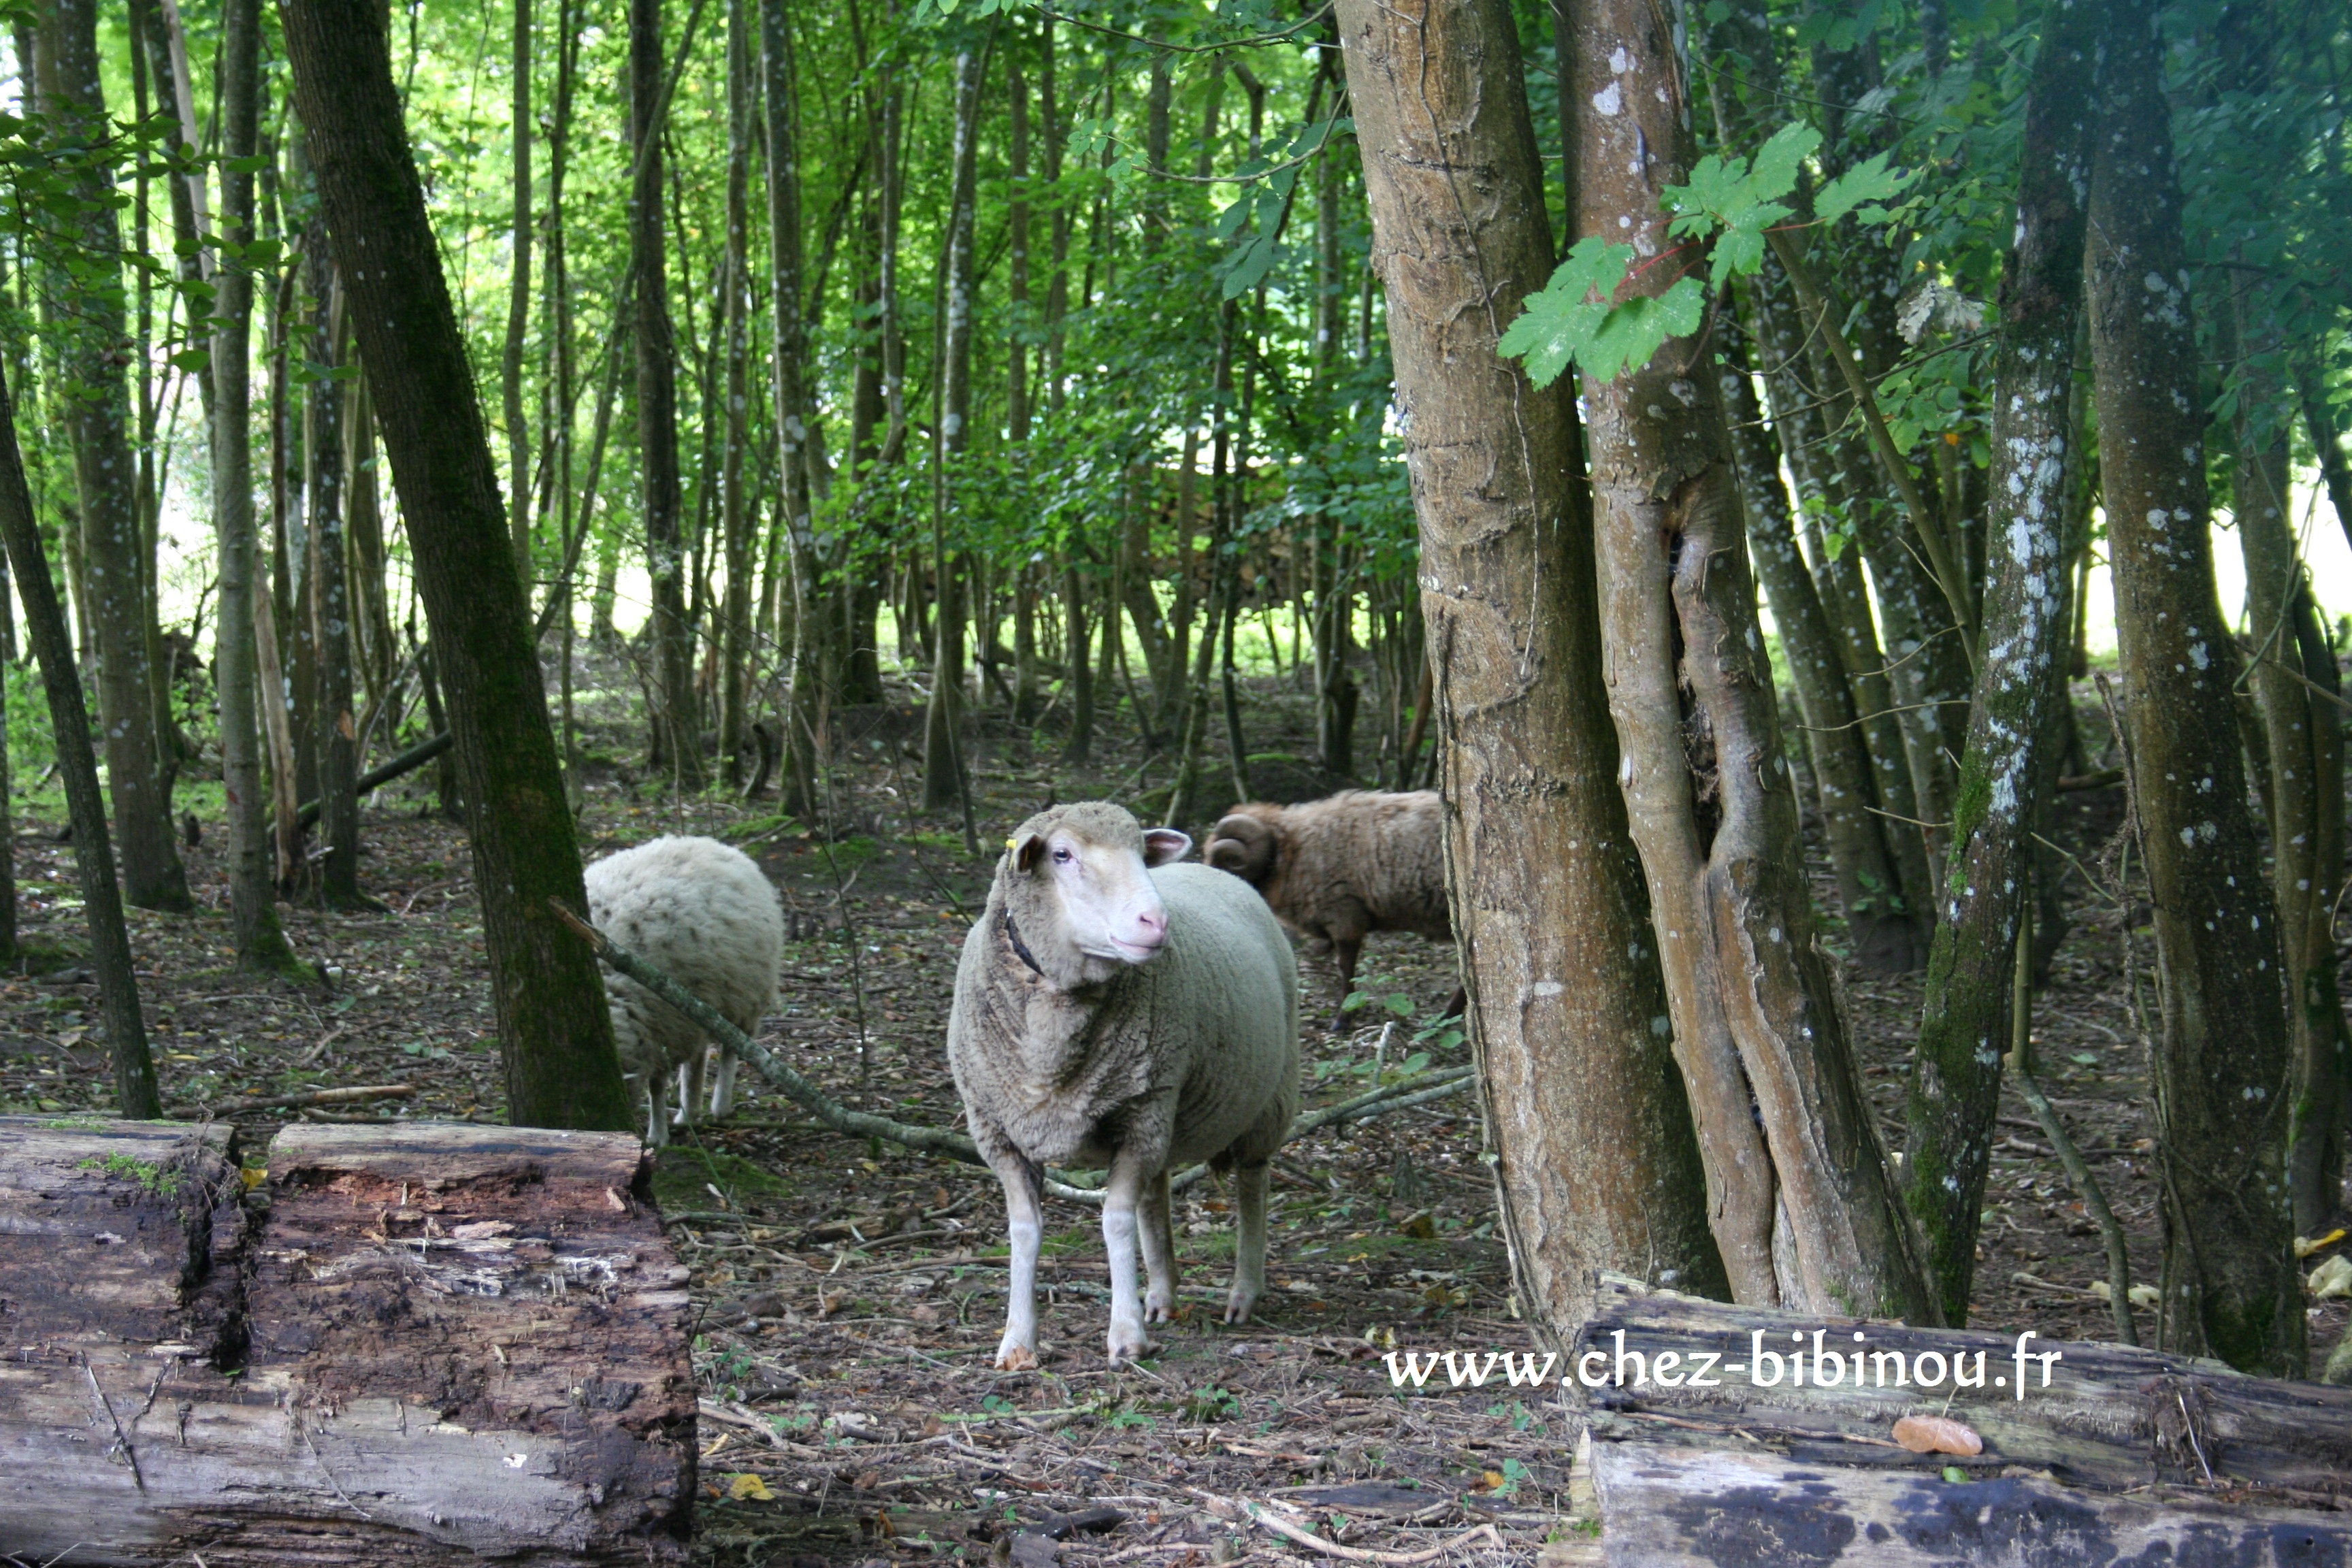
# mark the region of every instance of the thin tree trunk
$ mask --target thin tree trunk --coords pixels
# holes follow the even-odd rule
[[[924,761],[924,805],[932,811],[961,801],[971,814],[959,742],[963,659],[963,616],[946,542],[947,470],[965,451],[968,440],[974,280],[978,131],[988,47],[982,42],[966,47],[956,55],[951,156],[953,174],[943,280],[945,306],[938,375],[940,411],[934,444],[930,527],[933,566],[939,586],[938,612],[934,619],[933,680],[927,714]]]
[[[803,823],[821,821],[824,790],[818,773],[825,677],[822,665],[827,647],[822,574],[811,517],[814,496],[803,268],[801,193],[793,100],[795,87],[789,21],[782,0],[761,0],[773,337],[772,393],[779,439],[780,493],[793,606],[792,662],[783,723],[780,807]]]
[[[752,131],[752,66],[757,48],[750,0],[729,0],[726,64],[729,134],[726,179],[727,228],[721,305],[725,368],[725,430],[720,482],[725,586],[720,616],[719,763],[730,789],[740,784],[741,752],[748,742],[749,671],[751,646],[752,532],[756,513],[746,494],[746,448],[749,441],[750,229],[749,184]]]
[[[2053,712],[2064,699],[2068,508],[2083,458],[2073,425],[2075,347],[2081,321],[2084,222],[2083,171],[2089,165],[2095,11],[2089,4],[2051,5],[2025,104],[2014,247],[2005,265],[1993,384],[1991,510],[1985,533],[2000,543],[1990,562],[1974,697],[1909,1093],[1905,1195],[1927,1247],[1927,1263],[1947,1324],[1966,1324],[2014,988],[2031,985],[2031,967],[2018,971],[2021,922],[2029,919],[2035,827]]]
[[[310,467],[309,601],[302,607],[317,654],[320,825],[326,843],[319,893],[327,908],[340,910],[370,908],[359,889],[358,734],[353,705],[343,485],[347,444],[341,426],[346,408],[345,382],[327,379],[312,384],[304,446]],[[325,365],[341,366],[351,358],[347,296],[321,248],[311,263],[311,288],[323,302],[323,331],[313,345]]]
[[[1820,601],[1839,638],[1842,660],[1870,758],[1884,835],[1895,867],[1905,906],[1924,920],[1932,919],[1935,886],[1902,727],[1857,548],[1850,542],[1832,555],[1817,520],[1820,510],[1849,502],[1835,475],[1836,464],[1803,368],[1805,338],[1784,273],[1768,256],[1762,272],[1745,290],[1777,432],[1800,495],[1813,510],[1803,523]]]
[[[2238,660],[2215,589],[2191,301],[2153,0],[2110,0],[2101,39],[2100,117],[2091,183],[2088,276],[2102,469],[2136,799],[2142,816],[2164,1017],[2153,1068],[2171,1349],[2219,1356],[2242,1370],[2291,1377],[2303,1372],[2305,1326],[2293,1251],[2284,1170],[2291,1061],[2274,909],[2246,797],[2232,692]]]
[[[1749,379],[1746,339],[1734,312],[1718,318],[1725,342],[1718,382],[1730,426],[1749,548],[1772,609],[1808,732],[1805,736],[1851,949],[1857,963],[1876,973],[1903,973],[1916,969],[1925,954],[1924,910],[1907,906],[1883,820],[1871,810],[1876,800],[1870,757],[1833,632],[1798,545],[1787,490],[1780,479],[1780,442],[1764,424]]]
[[[2248,361],[2233,424],[2237,446],[2233,506],[2246,571],[2249,635],[2256,653],[2251,681],[2267,748],[2273,889],[2285,964],[2294,1073],[2290,1095],[2288,1175],[2295,1236],[2317,1237],[2332,1224],[2342,1195],[2346,1021],[2338,988],[2333,926],[2345,853],[2345,715],[2337,666],[2317,614],[2289,518],[2292,412],[2275,368],[2281,358],[2275,340],[2259,342],[2242,297],[2233,334]],[[2264,412],[2273,416],[2266,430],[2258,422]]]
[[[1686,374],[1704,343],[1670,341],[1648,364],[1605,384],[1587,380],[1605,681],[1620,742],[1629,824],[1650,886],[1673,1024],[1718,1204],[1737,1187],[1744,1222],[1718,1228],[1738,1300],[1825,1311],[1933,1320],[1900,1202],[1864,1094],[1826,963],[1815,944],[1794,796],[1760,633],[1728,444],[1714,379]],[[1576,15],[1578,235],[1603,234],[1653,255],[1671,246],[1660,191],[1685,178],[1694,160],[1686,84],[1665,16],[1642,0],[1593,0]],[[1670,281],[1661,268],[1643,279],[1655,291]]]
[[[1027,78],[1016,55],[1008,60],[1007,86],[1010,111],[1010,185],[1008,204],[1008,300],[1013,329],[1007,346],[1006,399],[1009,440],[1023,451],[1030,439],[1032,408],[1028,336],[1032,332],[1030,279],[1031,221],[1027,196],[1030,174],[1030,123]],[[1014,664],[1012,719],[1024,728],[1035,723],[1040,705],[1037,642],[1037,599],[1044,587],[1043,572],[1033,563],[1023,562],[1013,584]]]
[[[1092,629],[1087,611],[1083,579],[1073,559],[1066,557],[1061,578],[1066,622],[1065,653],[1072,721],[1062,759],[1066,766],[1079,766],[1090,763],[1097,704],[1096,673],[1091,658]]]
[[[379,489],[377,483],[373,398],[363,373],[345,384],[348,405],[342,421],[344,478],[343,489],[352,619],[358,637],[360,664],[364,673],[372,712],[390,702],[400,662],[390,608]]]
[[[1554,258],[1510,9],[1496,0],[1449,5],[1341,0],[1338,15],[1372,222],[1375,266],[1386,285],[1396,383],[1421,531],[1423,597],[1444,736],[1447,879],[1494,1170],[1520,1302],[1549,1340],[1565,1344],[1592,1309],[1596,1268],[1617,1268],[1704,1295],[1724,1289],[1686,1105],[1661,1024],[1665,1013],[1642,888],[1614,780],[1618,759],[1601,691],[1589,520],[1580,493],[1575,408],[1565,385],[1538,393],[1495,354],[1504,314],[1545,281]],[[1475,181],[1480,200],[1459,202],[1455,180]]]
[[[630,133],[635,175],[630,201],[630,240],[635,282],[636,371],[641,480],[652,617],[650,645],[655,668],[656,751],[680,790],[691,793],[702,787],[702,756],[693,684],[692,643],[685,595],[676,376],[676,347],[669,309],[663,195],[666,179],[662,135],[661,0],[629,0]]]
[[[510,138],[512,142],[511,235],[509,305],[501,360],[501,387],[509,455],[507,493],[515,548],[526,584],[530,582],[531,555],[528,431],[523,390],[523,359],[529,321],[532,204],[531,133],[532,0],[513,0],[512,27]]]
[[[120,1116],[153,1120],[163,1114],[138,997],[133,963],[118,887],[89,719],[68,632],[45,554],[17,438],[14,405],[0,369],[0,531],[26,613],[27,637],[40,667],[56,739],[57,759],[74,835],[76,867],[89,936]]]
[[[91,159],[76,178],[81,207],[78,242],[85,263],[98,269],[97,280],[72,288],[71,309],[58,319],[65,326],[65,374],[75,391],[65,399],[66,432],[72,448],[88,581],[85,608],[99,659],[97,689],[125,894],[132,905],[180,911],[194,908],[176,846],[162,747],[166,730],[153,702],[135,462],[130,429],[125,294],[116,284],[122,252],[111,166]],[[56,0],[54,92],[48,107],[60,122],[51,133],[94,146],[106,146],[110,133],[100,77],[97,0]]]
[[[509,1118],[520,1125],[628,1129],[635,1118],[620,1071],[595,961],[553,914],[551,899],[583,907],[580,859],[530,629],[527,598],[503,521],[494,461],[393,83],[383,12],[374,0],[283,0],[281,14],[298,109],[309,131],[320,196],[363,363],[368,366],[449,701],[506,1077]]]
[[[279,925],[275,902],[261,773],[261,702],[276,695],[258,690],[255,626],[255,529],[251,489],[248,345],[253,287],[251,275],[239,267],[219,272],[211,364],[215,388],[212,468],[219,581],[214,674],[218,700],[229,845],[228,862],[235,950],[241,969],[285,972],[298,967]],[[226,241],[243,247],[253,238],[253,177],[237,164],[253,157],[257,142],[259,0],[233,0],[224,12],[222,209]]]

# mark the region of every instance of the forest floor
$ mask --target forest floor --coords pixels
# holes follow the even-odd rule
[[[1040,1371],[1002,1375],[990,1366],[1003,1315],[1002,1202],[986,1172],[825,1132],[747,1068],[734,1118],[682,1136],[662,1157],[656,1185],[701,1310],[695,1351],[705,1415],[696,1561],[727,1566],[992,1557],[1027,1568],[1131,1561],[1153,1568],[1306,1557],[1309,1549],[1234,1520],[1232,1499],[1285,1510],[1291,1526],[1342,1546],[1412,1552],[1491,1524],[1461,1555],[1526,1560],[1562,1527],[1571,1429],[1554,1389],[1391,1387],[1387,1349],[1525,1350],[1467,1094],[1301,1141],[1276,1159],[1269,1296],[1249,1325],[1218,1322],[1232,1226],[1215,1179],[1179,1196],[1176,1232],[1189,1282],[1159,1359],[1119,1371],[1104,1362],[1106,1275],[1093,1212],[1049,1200]],[[366,814],[362,883],[384,911],[348,915],[283,906],[289,939],[322,973],[315,984],[255,980],[231,969],[220,822],[209,819],[188,868],[205,910],[193,918],[131,913],[144,1005],[167,1104],[182,1113],[239,1096],[360,1084],[411,1085],[399,1116],[499,1119],[503,1096],[464,836],[430,809],[430,770],[382,793]],[[916,814],[915,720],[903,709],[855,715],[836,784],[845,837],[811,839],[761,803],[660,798],[630,771],[640,737],[618,722],[587,727],[583,847],[593,857],[663,832],[704,832],[744,843],[782,890],[790,940],[769,1045],[845,1101],[931,1126],[961,1122],[942,1047],[954,964],[993,863],[967,859],[953,822]],[[2077,873],[2068,883],[2073,926],[2034,1007],[2042,1079],[2130,1235],[2134,1279],[2153,1282],[2158,1266],[2146,1045],[2126,992],[2126,931],[2149,992],[2146,905],[2113,908]],[[0,985],[0,1110],[106,1109],[111,1093],[69,858],[37,796],[16,840],[26,972]],[[2003,1102],[1971,1325],[2073,1340],[2112,1337],[2100,1238],[2014,1088]],[[1450,952],[1411,938],[1373,938],[1358,984],[1374,1001],[1329,1032],[1335,973],[1311,955],[1302,966],[1309,1107],[1414,1067],[1466,1059],[1456,1031],[1431,1022],[1452,988]],[[1139,757],[1131,730],[1108,736],[1092,770],[1063,770],[1055,747],[991,729],[971,756],[984,847],[1050,799],[1133,798],[1171,771]],[[1858,1051],[1890,1146],[1899,1148],[1903,1077],[1920,1002],[1919,977],[1869,978],[1840,964]],[[1317,795],[1307,699],[1265,680],[1247,705],[1263,789],[1297,799]],[[2095,868],[2122,806],[2116,791],[2070,796],[2062,840]],[[2329,1301],[2310,1324],[2320,1354],[2344,1327],[2345,1302]],[[241,1117],[257,1161],[280,1112]]]

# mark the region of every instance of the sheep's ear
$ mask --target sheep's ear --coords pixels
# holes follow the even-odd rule
[[[1017,871],[1024,873],[1034,871],[1043,856],[1046,842],[1043,835],[1030,833],[1008,841],[1007,848],[1013,867]]]
[[[1144,859],[1148,868],[1162,866],[1181,860],[1191,850],[1193,843],[1190,837],[1179,830],[1168,827],[1148,829],[1144,834]]]

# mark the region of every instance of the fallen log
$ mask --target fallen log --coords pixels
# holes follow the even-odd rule
[[[696,1468],[686,1280],[648,1199],[643,1151],[635,1136],[429,1122],[382,1127],[289,1125],[269,1145],[268,1194],[245,1199],[233,1127],[10,1118],[0,1128],[0,1551],[20,1561],[117,1564],[360,1565],[682,1563]]]
[[[2251,1377],[2216,1362],[2116,1345],[1795,1314],[1700,1300],[1604,1274],[1596,1313],[1570,1349],[1563,1375],[1589,1403],[1587,1452],[1606,1562],[1652,1565],[1734,1563],[2069,1564],[2092,1562],[2352,1563],[2352,1391]],[[1896,1421],[1923,1415],[1958,1422],[1981,1441],[1981,1453],[1916,1452],[1897,1442]]]

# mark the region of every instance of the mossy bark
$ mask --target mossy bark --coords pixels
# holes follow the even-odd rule
[[[2112,0],[2103,25],[2087,267],[2101,450],[2122,678],[2158,957],[2163,1027],[2153,1058],[2170,1348],[2216,1355],[2244,1370],[2294,1376],[2304,1369],[2305,1331],[2284,1182],[2290,1065],[2281,943],[2259,833],[2249,810],[2233,694],[2240,662],[2214,584],[2197,340],[2153,0]]]
[[[1988,574],[1983,606],[1981,653],[1955,799],[1950,853],[1936,921],[1922,1019],[1908,1094],[1905,1198],[1926,1239],[1928,1268],[1948,1324],[1967,1321],[1979,1225],[2010,1026],[2019,924],[2032,881],[2032,839],[2052,710],[2063,697],[2069,502],[2081,460],[2071,397],[2080,316],[2090,126],[2093,16],[2088,0],[2060,0],[2052,8],[2028,94],[2014,247],[2005,265],[1995,371]]]

